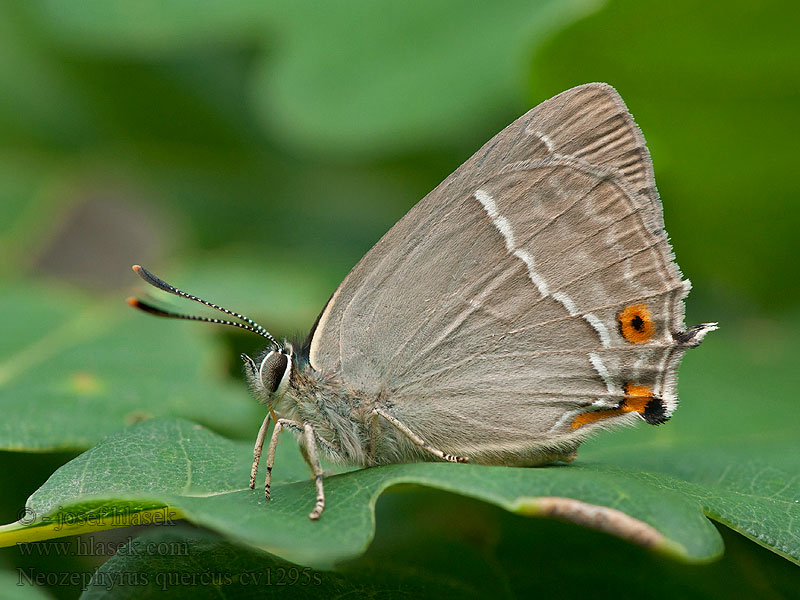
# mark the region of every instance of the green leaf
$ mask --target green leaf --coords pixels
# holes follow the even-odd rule
[[[797,570],[791,564],[722,527],[727,549],[725,559],[709,565],[685,565],[653,553],[642,553],[637,547],[595,532],[554,521],[531,520],[489,505],[418,487],[383,496],[378,505],[378,533],[367,554],[332,571],[305,570],[252,548],[242,547],[208,531],[178,527],[151,529],[125,546],[96,572],[83,598],[148,598],[171,593],[178,598],[191,585],[193,598],[238,598],[291,592],[293,597],[391,597],[528,598],[539,596],[543,590],[557,590],[560,598],[614,597],[681,598],[739,597],[791,597],[797,584]]]
[[[402,464],[356,471],[325,478],[327,507],[320,522],[311,522],[307,516],[314,502],[314,488],[301,459],[276,462],[273,500],[267,503],[262,492],[247,489],[252,447],[233,443],[193,423],[158,418],[118,432],[58,470],[27,502],[29,524],[8,525],[4,531],[7,542],[26,527],[46,537],[86,530],[59,527],[73,515],[77,527],[95,526],[126,514],[132,515],[157,505],[172,506],[188,519],[300,564],[326,567],[364,552],[373,535],[375,500],[390,486],[407,483],[419,484],[474,497],[523,514],[549,513],[542,497],[574,498],[589,504],[613,508],[651,526],[644,535],[632,536],[646,545],[689,561],[708,561],[722,553],[721,539],[711,523],[704,518],[697,502],[670,489],[678,483],[668,476],[649,478],[636,470],[597,464],[535,469],[435,463]],[[610,512],[602,517],[621,521],[609,530],[624,536],[638,523]],[[282,449],[297,453],[285,440]]]
[[[731,324],[687,356],[688,369],[682,379],[683,403],[670,424],[658,428],[640,427],[601,436],[582,447],[579,460],[568,466],[528,469],[435,463],[399,464],[326,477],[327,506],[322,519],[315,523],[306,518],[314,499],[313,483],[295,445],[287,434],[279,445],[273,501],[264,501],[263,492],[246,488],[252,452],[250,443],[233,442],[190,422],[170,419],[151,420],[118,432],[58,470],[29,500],[27,506],[36,521],[9,525],[2,530],[3,541],[41,539],[102,526],[121,525],[159,506],[170,506],[187,519],[300,564],[327,566],[362,554],[374,534],[374,502],[385,489],[402,484],[418,484],[476,498],[520,514],[559,516],[607,531],[687,561],[702,562],[721,555],[722,542],[708,515],[794,562],[800,561],[800,537],[793,525],[800,517],[800,455],[797,451],[797,418],[790,383],[774,378],[771,371],[786,372],[796,362],[798,350],[792,338],[777,330],[761,333],[766,349],[758,357],[769,362],[771,369],[753,370],[748,362],[749,336],[737,333],[748,329]],[[70,528],[56,528],[70,516],[75,522]],[[770,400],[765,404],[751,401],[760,393]],[[558,498],[579,500],[578,506]],[[255,420],[247,424],[255,431]]]
[[[134,422],[158,416],[186,416],[230,435],[250,437],[258,427],[262,413],[243,385],[227,381],[209,332],[181,324],[165,332],[165,322],[135,312],[119,297],[97,302],[78,295],[64,287],[20,284],[4,286],[0,293],[0,313],[15,316],[5,321],[0,343],[0,408],[4,417],[0,426],[0,448],[8,450],[50,450],[85,449],[110,433]]]

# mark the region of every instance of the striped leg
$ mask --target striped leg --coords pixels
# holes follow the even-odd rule
[[[252,466],[249,485],[250,489],[254,489],[257,472],[266,434],[270,420],[270,413],[267,414],[258,433],[254,449],[254,458]]]
[[[265,485],[265,496],[268,501],[270,498],[271,474],[274,463],[276,449],[279,435],[284,428],[289,428],[302,433],[304,424],[287,419],[281,418],[276,421],[268,450]]]
[[[304,431],[307,451],[306,460],[311,468],[315,478],[317,496],[314,508],[308,517],[312,520],[318,520],[323,512],[325,504],[325,498],[323,484],[323,471],[319,459],[315,434],[313,427],[308,423],[304,423]]]
[[[446,461],[460,463],[466,463],[470,461],[467,457],[450,455],[430,445],[412,431],[403,423],[387,412],[379,408],[374,408],[372,413],[380,416],[386,419],[416,445],[420,447],[435,456]]]

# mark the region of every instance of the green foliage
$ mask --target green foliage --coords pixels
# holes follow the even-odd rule
[[[1,513],[10,522],[25,502],[41,521],[0,529],[6,543],[80,532],[103,540],[102,528],[157,514],[167,504],[202,528],[147,531],[143,540],[188,541],[189,555],[115,556],[102,566],[86,596],[104,593],[100,574],[215,571],[223,562],[234,575],[301,565],[328,566],[319,586],[258,589],[308,595],[569,596],[638,594],[658,597],[787,596],[797,592],[799,416],[796,407],[800,284],[791,269],[798,254],[800,207],[793,177],[798,109],[798,13],[789,2],[674,3],[586,0],[490,3],[349,1],[323,6],[316,2],[34,1],[0,5],[0,348]],[[258,339],[132,314],[122,300],[144,289],[128,267],[139,261],[181,287],[253,317],[278,335],[302,336],[345,273],[401,215],[499,129],[542,99],[586,81],[607,81],[619,89],[648,139],[678,261],[695,286],[688,305],[689,322],[721,320],[721,330],[688,355],[681,373],[681,406],[669,424],[601,435],[583,446],[574,465],[531,470],[436,464],[400,465],[328,476],[328,506],[320,523],[307,522],[313,485],[288,433],[280,443],[273,502],[246,488],[252,443],[263,413],[241,383],[239,351],[255,352]],[[571,524],[532,518],[553,495],[619,510],[658,532],[656,552]],[[10,548],[0,554],[0,583],[5,595],[75,597],[79,588],[16,586],[21,566],[48,573],[94,570],[101,561],[75,555],[34,559]],[[191,587],[194,594],[252,595],[239,578],[230,586]],[[49,520],[69,515],[105,523],[56,531]],[[116,587],[111,597],[148,596],[159,587]]]
[[[449,143],[489,121],[486,106],[509,111],[521,98],[525,87],[519,75],[534,44],[549,31],[600,6],[594,0],[542,1],[515,0],[499,6],[482,3],[415,0],[400,4],[353,0],[344,11],[340,5],[298,0],[287,7],[279,2],[244,2],[231,9],[227,2],[205,2],[199,10],[190,2],[155,3],[147,2],[132,5],[91,2],[68,8],[57,2],[41,2],[35,17],[66,45],[99,54],[179,55],[200,42],[217,39],[228,43],[260,38],[274,50],[252,71],[251,90],[255,107],[268,130],[292,147],[330,154],[332,147],[351,156],[414,150],[427,143]]]
[[[159,416],[180,415],[211,425],[230,434],[241,435],[249,431],[248,423],[258,418],[256,407],[233,382],[227,380],[219,360],[218,346],[207,336],[198,336],[183,327],[163,339],[159,321],[141,319],[120,301],[115,308],[52,287],[26,286],[4,287],[0,296],[0,312],[17,316],[4,324],[4,334],[0,339],[0,409],[4,416],[0,430],[0,449],[32,451],[84,449],[111,433],[129,424]]]
[[[800,467],[800,457],[794,450],[798,423],[788,395],[779,395],[768,413],[747,400],[760,389],[769,389],[769,379],[754,378],[739,395],[727,397],[728,410],[746,420],[737,427],[722,419],[715,421],[713,402],[703,402],[703,396],[689,394],[673,423],[654,432],[648,426],[602,436],[586,448],[574,465],[535,469],[524,469],[436,463],[400,465],[354,471],[326,478],[328,506],[320,523],[307,519],[315,493],[305,465],[288,434],[278,449],[272,502],[246,487],[252,455],[251,444],[232,442],[188,421],[152,419],[114,434],[55,472],[27,502],[29,522],[9,525],[1,530],[6,543],[88,530],[103,518],[119,525],[137,521],[135,514],[159,506],[171,506],[190,521],[217,531],[238,542],[260,548],[299,564],[325,568],[363,553],[374,534],[374,503],[384,489],[403,484],[423,485],[483,500],[519,514],[537,515],[543,510],[539,498],[562,497],[616,509],[653,527],[660,535],[646,545],[686,561],[702,562],[717,558],[722,551],[720,536],[703,513],[793,561],[800,562],[800,537],[790,525],[800,516],[799,491],[795,475]],[[728,334],[728,354],[700,353],[692,356],[709,391],[720,385],[714,373],[725,375],[748,342]],[[625,524],[609,523],[607,531],[627,538]],[[784,337],[774,338],[776,356],[786,347]],[[788,368],[798,357],[790,354],[779,367]],[[57,525],[74,520],[73,529],[63,530]],[[686,387],[702,389],[693,376]],[[250,422],[255,432],[258,419]]]
[[[79,522],[131,513],[159,504],[174,507],[190,520],[300,564],[326,568],[363,552],[374,534],[374,501],[386,487],[407,483],[426,485],[490,501],[515,512],[536,514],[538,497],[568,497],[621,510],[655,527],[665,537],[655,542],[656,547],[686,560],[701,561],[716,558],[723,549],[717,531],[702,516],[697,501],[674,490],[681,484],[670,478],[604,465],[592,465],[562,468],[521,469],[472,465],[412,464],[360,470],[326,479],[327,509],[318,524],[307,519],[314,495],[313,482],[304,477],[302,459],[293,460],[294,472],[288,483],[273,485],[273,499],[268,504],[261,493],[245,487],[252,455],[247,445],[236,446],[188,422],[152,420],[108,438],[55,473],[28,501],[29,514],[37,517],[30,527],[46,527],[51,522],[62,523],[71,518]],[[286,475],[285,465],[277,461],[275,473]],[[13,542],[14,526],[4,531]]]

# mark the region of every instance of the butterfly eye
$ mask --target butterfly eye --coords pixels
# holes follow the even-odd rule
[[[282,395],[288,383],[292,365],[292,361],[290,356],[281,352],[271,351],[265,356],[260,365],[259,370],[259,376],[264,389],[268,393]]]
[[[650,341],[655,335],[655,326],[646,304],[636,304],[625,307],[617,316],[621,334],[629,343],[640,343]]]

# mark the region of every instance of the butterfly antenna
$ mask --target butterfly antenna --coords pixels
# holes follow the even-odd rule
[[[171,294],[194,301],[224,313],[247,323],[247,325],[233,321],[171,312],[158,308],[153,305],[135,298],[127,298],[127,304],[150,314],[163,317],[213,323],[237,327],[257,334],[271,341],[278,349],[283,348],[268,331],[250,318],[180,290],[157,277],[139,265],[133,265],[132,269],[145,281],[153,286]]]

